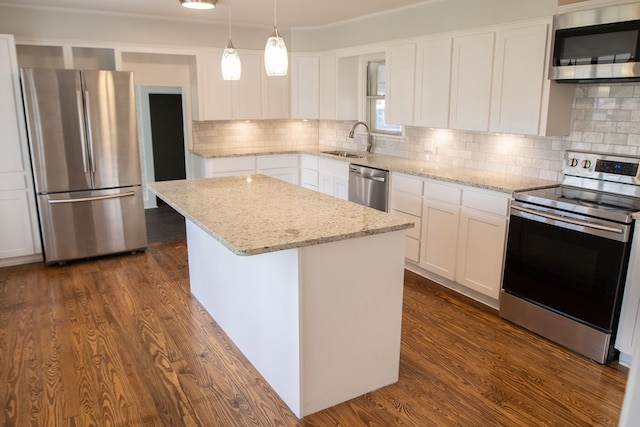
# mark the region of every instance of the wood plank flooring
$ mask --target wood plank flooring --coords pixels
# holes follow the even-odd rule
[[[601,366],[501,320],[494,311],[468,300],[411,273],[406,273],[400,375],[400,382],[298,420],[189,293],[186,242],[182,240],[152,244],[145,253],[111,257],[50,267],[38,264],[0,268],[0,425],[11,426],[508,426],[616,426],[619,417],[628,370],[617,365]]]

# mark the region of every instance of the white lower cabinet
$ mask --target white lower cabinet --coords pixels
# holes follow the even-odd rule
[[[465,188],[463,192],[463,198],[460,219],[456,265],[456,282],[492,298],[498,299],[501,285],[505,251],[510,199],[506,194]]]
[[[317,191],[319,190],[319,176],[318,167],[319,159],[317,156],[302,154],[300,160],[300,185],[305,188]]]
[[[510,198],[508,194],[434,180],[393,173],[391,192],[391,213],[402,216],[415,222],[417,227],[407,232],[406,259],[421,268],[442,278],[444,284],[455,283],[497,301],[501,285],[505,251]]]
[[[243,156],[232,157],[206,158],[198,156],[194,156],[193,160],[194,164],[195,178],[235,176],[249,175],[258,173],[280,179],[297,185],[299,181],[298,174],[298,154],[287,154],[285,155]]]
[[[256,173],[273,177],[292,184],[298,185],[299,181],[298,174],[299,176],[298,160],[299,156],[297,154],[293,155],[280,155],[258,156],[256,159]]]
[[[349,163],[341,161],[322,158],[318,158],[319,191],[326,194],[345,200],[348,200],[348,189],[349,167]]]
[[[0,260],[7,258],[32,255],[41,248],[36,247],[32,230],[32,220],[34,212],[31,209],[31,194],[26,190],[17,190],[15,191],[0,191],[0,228]]]

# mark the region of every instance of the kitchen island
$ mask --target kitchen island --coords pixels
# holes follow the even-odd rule
[[[302,417],[395,382],[398,378],[405,246],[405,231],[414,224],[404,219],[260,175],[252,176],[157,182],[149,184],[149,189],[184,216],[186,221],[191,292],[296,415]]]

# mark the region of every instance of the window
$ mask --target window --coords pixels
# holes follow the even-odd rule
[[[402,126],[385,123],[385,60],[378,60],[376,61],[369,61],[367,65],[367,119],[371,132],[394,135],[402,135]]]

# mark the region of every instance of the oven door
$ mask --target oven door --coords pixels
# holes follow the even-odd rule
[[[619,224],[571,214],[554,212],[550,209],[539,207],[548,212],[536,212],[537,207],[524,203],[514,202],[512,206],[504,272],[503,291],[507,293],[610,334],[617,325],[630,248],[630,235],[632,224]]]

